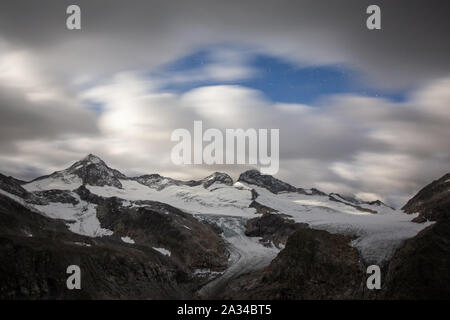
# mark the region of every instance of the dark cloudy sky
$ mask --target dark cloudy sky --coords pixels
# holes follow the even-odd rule
[[[450,7],[447,1],[330,1],[245,1],[169,1],[35,1],[1,0],[0,6],[0,172],[26,179],[60,169],[89,153],[97,154],[110,164],[128,174],[159,173],[180,178],[199,178],[214,170],[227,171],[235,177],[246,167],[228,166],[174,166],[170,160],[170,133],[177,128],[192,128],[193,120],[202,120],[208,128],[280,128],[280,171],[277,176],[298,186],[319,188],[329,192],[352,193],[366,199],[378,198],[399,205],[425,184],[450,171]],[[369,4],[378,4],[382,11],[382,30],[370,31],[365,27],[366,9]],[[82,31],[66,30],[66,9],[69,4],[78,4],[82,11]]]

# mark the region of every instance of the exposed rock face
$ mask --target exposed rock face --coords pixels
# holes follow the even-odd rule
[[[181,181],[177,180],[159,175],[160,174],[151,174],[149,175],[144,175],[134,178],[133,179],[146,186],[159,190],[161,190],[168,186],[173,185],[181,185],[184,183]]]
[[[389,265],[386,280],[387,285],[383,297],[390,299],[450,299],[450,191],[450,174],[447,174],[424,188],[405,205],[403,209],[408,213],[421,212],[416,222],[425,219],[438,221],[422,231],[413,238],[407,240],[401,248],[394,255]]]
[[[331,193],[328,195],[330,200],[340,202],[353,207],[354,208],[360,210],[358,211],[373,213],[375,214],[379,212],[378,211],[371,209],[363,207],[364,205],[375,206],[382,208],[384,207],[393,210],[395,209],[391,207],[379,200],[371,201],[364,201],[353,197],[343,196],[337,193]]]
[[[22,237],[27,237],[31,235],[37,235],[44,236],[48,234],[48,232],[52,232],[62,229],[65,233],[67,229],[63,222],[45,217],[8,197],[0,194],[0,235],[6,235]]]
[[[78,188],[74,190],[74,193],[78,194],[80,198],[81,199],[86,201],[90,203],[98,204],[102,204],[105,200],[106,199],[102,197],[92,193],[83,185]]]
[[[107,166],[105,162],[99,158],[91,154],[82,160],[75,163],[68,169],[68,173],[74,174],[78,176],[83,180],[83,184],[87,184],[95,186],[112,186],[116,187],[121,188],[122,186],[119,179],[127,179],[127,177],[118,171]]]
[[[14,239],[1,237],[0,242],[0,256],[2,260],[0,280],[0,295],[2,299],[151,299],[178,299],[191,297],[187,275],[170,262],[145,247],[132,250],[120,245],[112,246],[100,242],[90,247],[85,246],[84,242],[76,241],[68,242],[62,241],[50,242],[46,239]],[[66,268],[72,264],[79,265],[82,270],[82,290],[67,290],[66,285]],[[20,264],[13,263],[20,260]]]
[[[286,219],[284,215],[278,214],[265,214],[261,217],[255,218],[248,220],[246,227],[245,235],[252,237],[262,237],[261,242],[267,245],[271,245],[272,244],[279,248],[285,245],[289,236],[293,234],[297,229],[302,228],[308,228],[307,224],[302,224],[296,223],[292,220]]]
[[[315,195],[319,195],[326,196],[327,194],[315,188],[311,188],[309,193],[304,190],[305,189],[297,188],[297,192],[305,194]]]
[[[205,178],[201,181],[204,188],[208,188],[216,182],[231,186],[233,182],[232,178],[227,174],[218,172],[216,172],[211,175]]]
[[[118,171],[107,166],[105,162],[95,155],[90,154],[83,159],[74,163],[72,166],[64,170],[55,172],[50,175],[37,178],[32,181],[37,181],[48,178],[65,179],[71,176],[75,176],[80,178],[83,184],[88,184],[94,186],[113,186],[118,188],[122,188],[122,185],[119,179],[128,179],[125,175]]]
[[[22,187],[20,181],[12,177],[8,177],[2,174],[0,174],[0,189],[8,192],[12,194],[20,197],[23,198],[27,196],[27,191]]]
[[[411,199],[407,203],[402,209],[407,213],[415,213],[419,212],[420,214],[416,221],[419,222],[427,220],[437,221],[438,220],[449,211],[450,205],[450,172],[439,179],[434,181],[422,189]]]
[[[353,201],[348,200],[337,194],[332,193],[332,194],[329,195],[329,199],[332,201],[340,202],[359,210],[359,211],[372,213],[376,214],[378,212],[377,211],[362,207],[359,204],[358,206],[359,202]]]
[[[44,191],[36,191],[32,193],[35,196],[40,200],[40,203],[54,202],[63,203],[69,203],[74,205],[80,202],[74,197],[70,191],[64,190],[46,190]]]
[[[224,294],[224,298],[243,299],[350,299],[363,296],[365,281],[365,268],[361,261],[357,250],[349,246],[350,238],[344,236],[331,234],[325,231],[315,230],[304,228],[299,228],[289,238],[285,248],[268,267],[261,271],[242,276],[231,283]]]
[[[387,272],[386,281],[386,288],[384,294],[384,298],[391,299],[450,299],[450,221],[448,213],[446,217],[421,232],[413,238],[406,241],[403,247],[398,250],[392,259]]]
[[[372,205],[379,206],[379,207],[383,206],[394,210],[395,209],[391,207],[379,200],[371,201],[365,201],[358,199],[354,197],[347,196],[343,196],[337,193],[330,193],[329,195],[330,199],[344,203],[348,204],[352,204],[357,206],[360,205],[365,205],[363,204]]]
[[[252,200],[253,200],[249,206],[251,208],[255,208],[257,213],[265,215],[265,214],[269,214],[279,212],[269,207],[263,205],[256,201],[254,200],[256,199],[258,195],[254,189],[252,189]]]
[[[260,171],[254,170],[250,170],[245,172],[240,175],[238,181],[266,188],[270,191],[274,193],[284,192],[297,192],[297,188],[294,187],[289,184],[277,179],[270,175],[261,175]]]
[[[120,298],[153,299],[187,298],[192,297],[192,282],[187,274],[175,264],[149,248],[140,246],[132,246],[106,238],[90,238],[71,233],[62,222],[41,216],[9,198],[0,195],[0,272],[0,299],[116,299]],[[82,268],[82,290],[68,290],[66,286],[66,268],[74,263]]]
[[[317,189],[313,188],[309,190],[306,190],[302,188],[297,188],[285,182],[275,178],[270,175],[263,175],[257,170],[248,170],[240,175],[238,179],[239,182],[243,182],[252,185],[254,185],[265,188],[275,194],[282,192],[296,192],[301,194],[310,195],[326,195],[325,193]]]
[[[82,200],[97,204],[97,216],[102,226],[113,231],[116,236],[132,238],[138,244],[154,247],[163,247],[171,252],[173,258],[180,266],[192,269],[199,268],[208,268],[214,270],[223,270],[227,265],[228,253],[223,240],[217,230],[208,224],[199,221],[191,215],[185,213],[178,209],[166,204],[154,201],[142,201],[128,202],[115,197],[105,198],[93,194],[86,188],[82,186],[75,191]]]
[[[173,185],[179,186],[183,185],[188,186],[194,186],[203,185],[204,188],[207,188],[216,182],[219,182],[226,185],[232,185],[233,181],[231,177],[225,173],[215,172],[209,176],[200,180],[196,180],[184,181],[174,179],[162,176],[158,174],[145,175],[137,177],[132,179],[137,181],[142,184],[155,189],[160,190]]]
[[[125,208],[121,206],[121,200],[116,198],[109,198],[97,207],[97,216],[103,226],[114,231],[117,235],[130,237],[138,244],[144,244],[151,247],[164,248],[170,251],[172,259],[182,265],[192,269],[210,269],[214,271],[223,271],[227,265],[228,254],[225,244],[219,234],[207,224],[199,222],[191,216],[169,205],[157,202],[145,201],[145,206]]]

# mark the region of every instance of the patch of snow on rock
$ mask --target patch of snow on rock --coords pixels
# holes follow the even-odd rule
[[[171,256],[171,252],[168,250],[164,248],[159,248],[153,247],[153,249],[161,253],[162,254],[170,257]]]
[[[135,241],[131,238],[128,236],[124,236],[126,237],[121,237],[121,240],[126,243],[133,244],[135,244]]]

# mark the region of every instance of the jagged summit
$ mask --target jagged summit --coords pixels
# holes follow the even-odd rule
[[[253,169],[244,172],[240,175],[238,181],[254,185],[265,188],[272,192],[276,194],[282,192],[295,192],[303,194],[312,195],[327,195],[321,191],[314,188],[308,190],[301,188],[297,188],[285,182],[275,178],[270,175],[265,175],[261,174],[258,170]]]
[[[132,178],[132,180],[134,180],[145,186],[159,190],[161,190],[167,187],[167,186],[176,185],[182,185],[185,183],[182,181],[163,176],[159,174],[146,174],[136,177]]]
[[[231,186],[233,182],[232,178],[228,174],[219,172],[214,172],[214,173],[202,179],[198,180],[194,180],[184,181],[162,176],[158,174],[149,174],[140,176],[132,179],[146,186],[160,190],[172,185],[181,186],[192,186],[190,187],[201,185],[205,188],[209,187],[216,182]]]
[[[26,198],[28,194],[25,189],[23,189],[22,185],[24,182],[22,181],[9,176],[9,177],[4,175],[0,173],[0,190],[3,190],[8,192],[11,194],[24,198]]]
[[[89,153],[87,156],[71,165],[69,168],[44,176],[36,178],[27,184],[28,189],[44,190],[53,189],[59,189],[61,185],[65,185],[64,189],[73,189],[86,184],[94,186],[113,186],[119,188],[123,188],[120,179],[127,179],[126,176],[117,170],[111,168],[99,157]]]
[[[205,188],[207,188],[216,182],[231,186],[232,184],[233,186],[233,180],[228,174],[220,172],[214,172],[214,173],[201,180],[202,184]]]
[[[89,154],[81,160],[80,161],[95,163],[101,163],[105,164],[105,162],[99,157],[93,154]]]
[[[77,161],[73,164],[67,169],[65,170],[69,170],[75,167],[79,167],[81,165],[85,166],[89,165],[104,166],[108,167],[107,165],[100,157],[93,154],[88,154],[88,155],[81,159]]]
[[[112,186],[120,188],[123,187],[119,179],[128,179],[125,175],[115,169],[110,168],[100,157],[90,154],[81,160],[76,162],[69,168],[65,170],[66,173],[73,174],[77,176],[83,180],[83,184],[87,184],[95,186]]]
[[[258,186],[263,187],[274,193],[285,192],[297,192],[297,188],[296,188],[289,184],[277,179],[270,175],[262,175],[258,170],[252,169],[254,170],[249,170],[244,172],[239,176],[238,181]]]
[[[69,168],[61,171],[64,171],[71,172],[83,166],[86,166],[93,165],[97,167],[108,167],[106,163],[99,157],[95,155],[91,154],[88,154],[88,155],[72,164]]]

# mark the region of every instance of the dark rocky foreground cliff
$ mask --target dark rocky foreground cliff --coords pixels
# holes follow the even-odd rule
[[[411,213],[420,212],[419,216],[414,220],[419,223],[427,220],[436,221],[433,225],[425,229],[413,238],[406,241],[402,248],[398,250],[390,262],[386,277],[385,297],[397,299],[450,299],[450,174],[446,174],[441,178],[431,183],[418,192],[403,208],[406,212]]]
[[[64,223],[46,218],[5,197],[0,194],[0,296],[4,299],[72,299],[137,298],[172,298],[189,297],[187,273],[167,259],[144,247],[132,248],[122,243],[104,239],[94,239],[77,235],[67,230]],[[66,290],[66,267],[74,264],[83,266],[83,290]]]
[[[415,237],[406,241],[403,247],[398,250],[392,259],[389,265],[386,276],[384,292],[384,297],[392,299],[450,299],[450,220],[448,215],[443,217],[434,224],[421,232]]]

